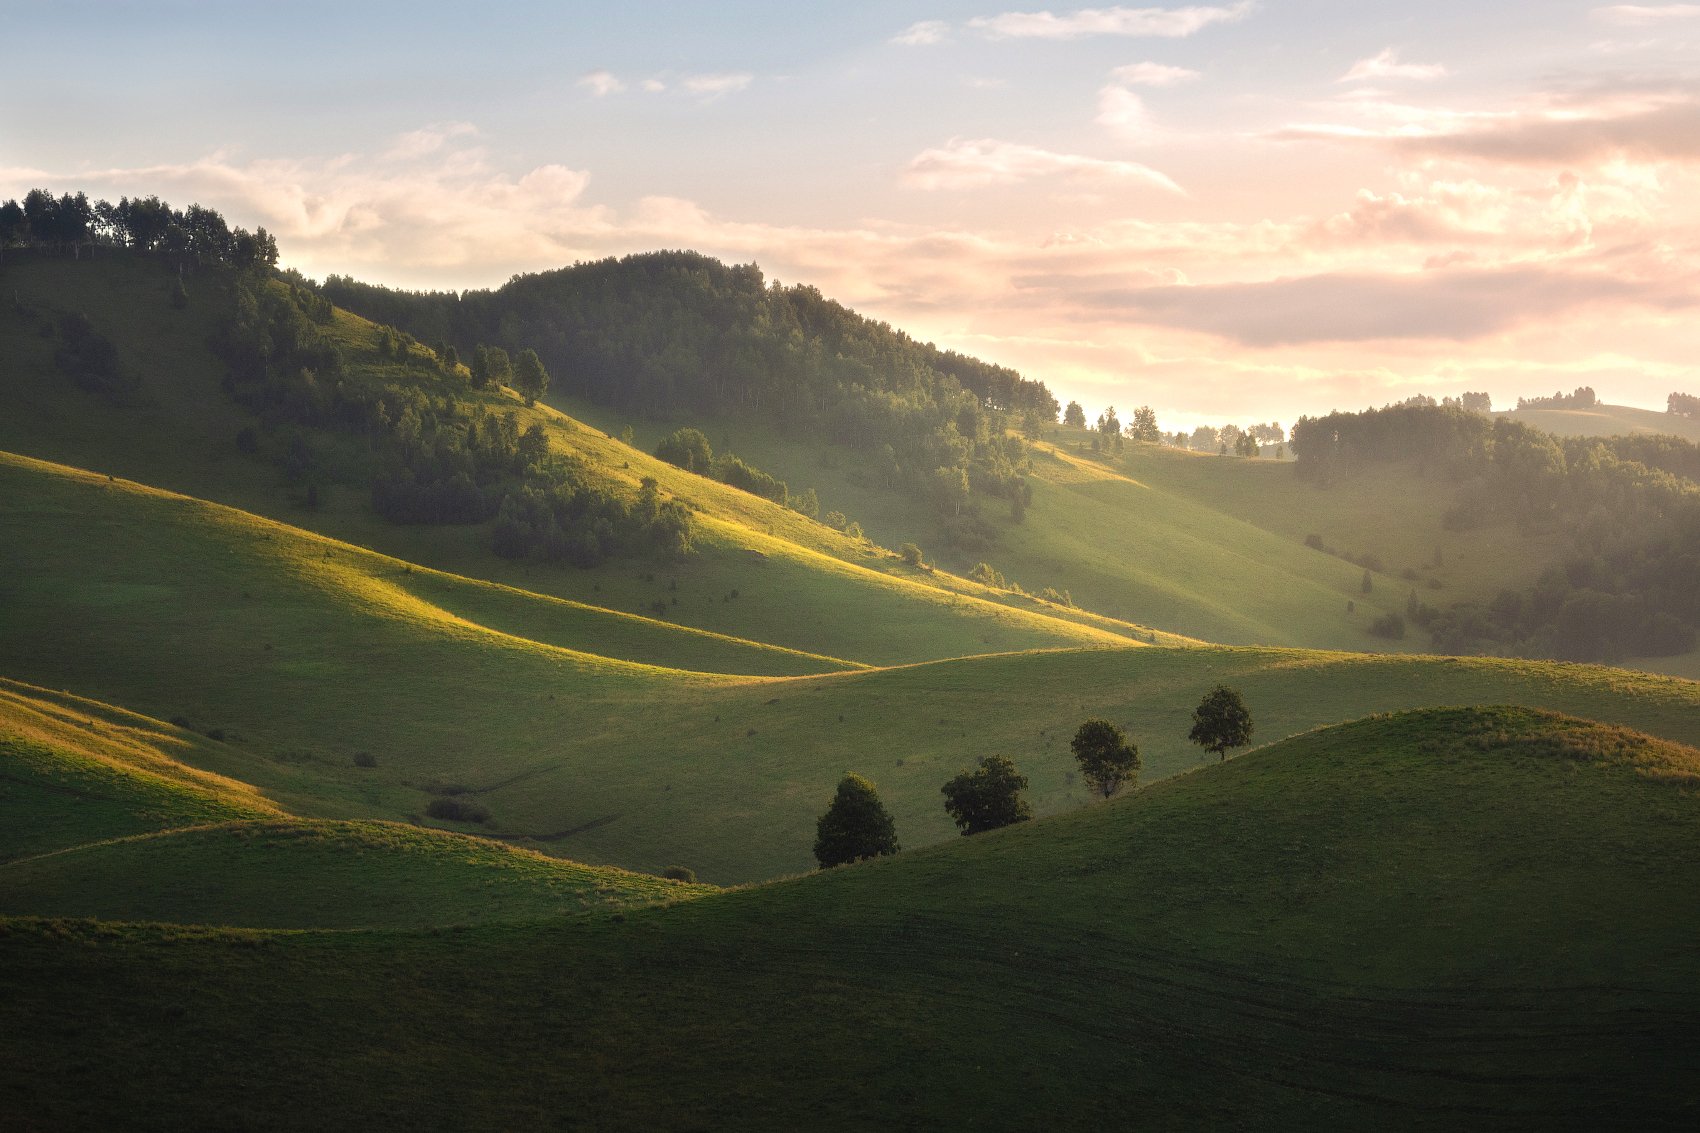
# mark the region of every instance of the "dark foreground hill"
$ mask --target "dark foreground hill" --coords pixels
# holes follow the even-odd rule
[[[1700,751],[1628,731],[1523,709],[1437,709],[1375,718],[1307,734],[1111,803],[869,864],[656,908],[460,931],[289,933],[22,919],[0,922],[0,1122],[10,1127],[904,1128],[1357,1127],[1691,1128],[1700,1106],[1700,804]]]

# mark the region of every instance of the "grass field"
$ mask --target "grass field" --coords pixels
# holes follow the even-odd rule
[[[1366,631],[1378,614],[1403,608],[1406,589],[1390,585],[1378,594],[1362,595],[1360,568],[1305,548],[1300,536],[1262,525],[1263,511],[1286,506],[1285,489],[1296,485],[1290,463],[1265,462],[1255,475],[1235,475],[1254,462],[1195,458],[1231,481],[1244,506],[1228,508],[1220,494],[1194,491],[1195,483],[1146,477],[1146,467],[1099,460],[1075,448],[1075,431],[1058,430],[1060,440],[1037,443],[1030,477],[1034,500],[1020,525],[1008,521],[1004,503],[990,500],[984,509],[999,533],[995,547],[953,552],[941,540],[938,517],[924,500],[870,483],[854,450],[788,439],[758,422],[682,420],[634,425],[634,443],[645,449],[678,424],[700,425],[717,448],[728,447],[797,487],[817,487],[823,509],[841,510],[887,547],[914,540],[961,574],[983,559],[1031,592],[1050,587],[1069,592],[1077,604],[1119,618],[1215,642],[1381,651],[1390,646]],[[576,399],[557,398],[564,410],[613,432],[623,427],[620,415]],[[1421,485],[1409,485],[1403,494],[1420,495]],[[1181,461],[1191,454],[1161,450]]]
[[[474,797],[493,814],[490,825],[460,829],[527,840],[552,854],[652,871],[682,863],[715,883],[747,882],[809,867],[813,822],[842,772],[857,769],[878,781],[910,846],[951,837],[938,786],[984,754],[1010,754],[1033,779],[1033,801],[1042,814],[1084,803],[1066,743],[1082,719],[1100,715],[1124,724],[1143,747],[1147,778],[1170,776],[1203,758],[1185,739],[1191,707],[1218,680],[1243,687],[1258,721],[1260,741],[1394,707],[1515,701],[1626,723],[1675,739],[1700,742],[1700,685],[1586,666],[1270,650],[1148,646],[1007,652],[867,671],[646,623],[651,648],[676,633],[678,655],[769,665],[768,673],[713,673],[645,664],[571,647],[582,615],[557,603],[441,575],[213,505],[20,459],[0,461],[5,510],[8,556],[0,618],[0,672],[225,736],[187,749],[190,765],[254,785],[275,805],[308,817],[410,820],[448,790]]]
[[[0,1108],[27,1125],[136,1124],[449,1128],[567,1123],[586,1128],[1103,1128],[1109,1126],[1688,1128],[1700,1097],[1700,949],[1696,949],[1700,752],[1614,729],[1519,709],[1435,711],[1377,718],[1305,735],[1106,804],[876,862],[647,910],[444,933],[267,933],[23,919],[0,922],[0,1031],[31,1039],[0,1065]]]
[[[1502,411],[1496,414],[1560,436],[1602,436],[1648,434],[1672,435],[1700,444],[1700,420],[1662,412],[1632,407],[1601,404],[1588,409],[1531,409]]]

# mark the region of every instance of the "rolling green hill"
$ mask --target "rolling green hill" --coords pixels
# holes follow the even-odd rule
[[[277,818],[283,813],[248,784],[190,765],[212,760],[214,744],[199,735],[97,702],[0,678],[0,862],[102,840],[181,826],[235,819]]]
[[[1669,413],[1624,406],[1598,404],[1588,409],[1526,409],[1502,411],[1496,414],[1560,436],[1603,436],[1649,434],[1673,435],[1700,444],[1700,420]]]
[[[1078,605],[1115,617],[1214,642],[1380,651],[1393,647],[1366,632],[1376,615],[1403,608],[1405,589],[1392,585],[1368,597],[1361,593],[1361,568],[1303,547],[1303,537],[1264,522],[1267,511],[1289,505],[1288,495],[1307,489],[1292,479],[1292,466],[1271,461],[1244,472],[1247,463],[1136,445],[1127,463],[1097,460],[1067,440],[1036,442],[1028,481],[1033,498],[1019,525],[1004,517],[1008,506],[997,502],[985,508],[999,536],[989,547],[953,550],[945,540],[937,510],[923,498],[881,487],[852,449],[799,443],[756,421],[679,419],[636,424],[637,447],[648,448],[677,425],[700,425],[718,446],[731,449],[793,484],[817,488],[823,507],[840,510],[885,546],[914,540],[960,575],[982,560],[1032,592],[1048,587],[1068,592]],[[551,399],[575,417],[617,432],[624,416],[579,399]],[[1382,508],[1404,505],[1407,495],[1431,511],[1433,494],[1407,483],[1377,502]],[[1213,491],[1190,477],[1170,475],[1169,461],[1208,466],[1221,487]]]
[[[0,1032],[31,1036],[0,1068],[0,1106],[28,1123],[178,1125],[432,1127],[567,1123],[590,1128],[1100,1128],[1118,1126],[1682,1128],[1692,1123],[1700,1061],[1700,914],[1689,882],[1700,865],[1700,752],[1610,727],[1519,709],[1448,709],[1374,718],[1305,735],[1103,805],[826,874],[609,916],[439,933],[263,933],[23,919],[0,922]]]
[[[677,564],[619,558],[589,571],[498,558],[490,553],[488,526],[394,526],[375,517],[365,492],[327,482],[318,509],[303,508],[299,491],[274,468],[239,452],[234,438],[255,420],[218,390],[223,367],[204,342],[231,303],[228,278],[205,275],[188,311],[158,310],[172,278],[158,264],[119,258],[94,264],[48,259],[9,265],[7,278],[25,305],[0,312],[0,345],[11,361],[0,372],[0,449],[112,475],[272,517],[425,566],[604,609],[655,617],[722,635],[812,654],[830,642],[839,657],[871,664],[903,663],[983,651],[1175,639],[1140,626],[1038,602],[938,572],[914,570],[890,553],[749,494],[676,468],[544,407],[526,408],[510,390],[485,391],[378,356],[379,328],[341,311],[324,331],[349,360],[350,380],[403,386],[544,426],[554,452],[575,456],[597,480],[631,492],[645,475],[696,513],[696,553]],[[53,367],[54,342],[40,333],[55,313],[85,309],[115,345],[122,364],[144,375],[138,396],[120,405],[76,388]],[[626,619],[606,619],[601,627],[618,632],[607,645],[576,637],[580,648],[618,655],[641,630]],[[682,654],[676,665],[717,664]],[[743,671],[768,671],[760,662],[740,662]],[[631,659],[652,661],[655,651],[638,649]]]
[[[455,579],[214,505],[14,457],[0,460],[8,601],[0,609],[0,671],[163,718],[182,717],[224,741],[197,743],[183,757],[194,766],[251,784],[284,810],[311,817],[405,819],[423,816],[435,798],[468,795],[492,813],[489,825],[460,828],[526,841],[557,855],[654,871],[679,863],[718,883],[749,881],[809,867],[813,822],[841,773],[859,769],[881,784],[909,846],[951,837],[938,792],[941,782],[985,754],[1010,754],[1030,775],[1041,814],[1083,802],[1066,743],[1081,720],[1097,714],[1125,724],[1144,749],[1148,779],[1187,769],[1203,757],[1184,741],[1192,705],[1219,680],[1243,688],[1265,740],[1383,709],[1452,703],[1523,702],[1633,725],[1675,739],[1700,742],[1700,685],[1588,666],[1218,648],[1144,646],[1008,652],[868,671],[650,625],[652,649],[678,634],[678,655],[816,668],[807,676],[713,673],[641,664],[568,647],[558,604]],[[474,618],[491,610],[506,620],[492,626]]]
[[[409,927],[533,920],[629,908],[701,895],[710,889],[604,867],[592,867],[449,832],[390,823],[272,820],[185,827],[85,845],[0,865],[0,912],[267,928]]]

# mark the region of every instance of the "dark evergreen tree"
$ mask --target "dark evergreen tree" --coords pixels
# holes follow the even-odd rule
[[[849,773],[839,782],[832,802],[817,822],[817,835],[813,852],[822,869],[874,857],[895,854],[899,849],[893,821],[879,798],[874,784],[858,774]]]

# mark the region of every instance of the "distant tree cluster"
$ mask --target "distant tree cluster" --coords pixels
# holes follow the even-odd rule
[[[635,497],[595,477],[582,462],[551,452],[541,424],[521,430],[515,412],[497,413],[457,397],[458,365],[448,377],[443,358],[390,327],[379,328],[373,354],[383,365],[353,368],[316,323],[331,310],[323,298],[281,282],[238,286],[233,311],[216,332],[211,345],[227,366],[225,390],[257,415],[264,434],[245,429],[240,447],[269,454],[316,499],[319,479],[330,478],[369,485],[373,508],[383,519],[402,524],[492,524],[492,548],[497,554],[589,566],[620,552],[671,557],[686,553],[691,546],[692,517],[679,501],[661,500],[652,480]]]
[[[1517,405],[1518,410],[1531,409],[1591,409],[1599,403],[1592,387],[1585,386],[1576,388],[1569,396],[1559,391],[1548,397],[1518,398]]]
[[[603,404],[663,417],[690,411],[709,416],[760,412],[791,435],[854,446],[869,453],[881,486],[921,491],[936,504],[950,542],[968,548],[989,544],[994,532],[977,507],[976,496],[1011,499],[1022,490],[1029,457],[1021,432],[1034,436],[1037,424],[1056,421],[1058,404],[1044,385],[1010,370],[922,343],[827,300],[814,288],[769,286],[755,265],[730,266],[694,253],[663,252],[606,260],[557,271],[516,277],[499,290],[456,293],[403,293],[332,275],[322,290],[338,304],[373,319],[408,327],[418,336],[466,345],[481,342],[533,347],[565,390]],[[954,489],[966,482],[967,499]]]
[[[841,780],[826,812],[818,819],[814,855],[822,869],[899,852],[895,825],[871,781],[851,772]],[[981,758],[975,768],[962,770],[941,787],[945,809],[965,837],[1029,821],[1034,816],[1030,803],[1021,796],[1031,784],[1008,756],[994,755]],[[1107,799],[1136,782],[1141,760],[1138,749],[1113,722],[1091,718],[1079,726],[1070,745],[1082,775],[1093,792]],[[1226,751],[1248,744],[1252,731],[1251,715],[1238,691],[1219,684],[1206,694],[1194,712],[1190,740],[1224,760]]]
[[[1459,397],[1442,397],[1441,406],[1452,408],[1459,408],[1466,411],[1484,414],[1492,414],[1492,404],[1490,395],[1486,392],[1465,392]]]
[[[1674,392],[1669,395],[1667,403],[1667,410],[1670,414],[1693,418],[1700,418],[1700,397],[1682,393]]]
[[[706,436],[699,429],[684,427],[666,436],[658,444],[654,455],[676,466],[725,483],[783,506],[790,506],[812,517],[818,513],[818,500],[812,488],[793,502],[786,482],[748,464],[731,452],[715,455]]]
[[[1179,432],[1165,438],[1173,447],[1195,451],[1254,458],[1260,456],[1264,445],[1283,445],[1286,437],[1285,431],[1277,422],[1255,424],[1245,427],[1229,424],[1218,427],[1203,425],[1197,426],[1191,433]]]
[[[1454,531],[1490,523],[1557,533],[1570,541],[1570,555],[1525,591],[1503,591],[1489,603],[1457,603],[1444,611],[1415,601],[1405,617],[1428,631],[1436,648],[1454,653],[1492,652],[1604,661],[1681,653],[1693,648],[1700,616],[1700,448],[1676,437],[1660,436],[1561,439],[1508,419],[1493,419],[1457,408],[1397,407],[1300,420],[1291,439],[1299,474],[1326,486],[1368,463],[1410,461],[1419,475],[1441,477],[1456,485],[1456,501],[1443,520]]]
[[[105,200],[91,200],[83,193],[54,195],[43,189],[31,189],[22,200],[0,202],[0,257],[8,248],[23,248],[54,255],[93,256],[98,248],[121,248],[162,255],[181,269],[216,264],[240,270],[274,268],[279,255],[275,239],[262,227],[251,233],[241,228],[231,229],[219,213],[195,204],[179,212],[156,197],[123,198],[115,205]]]

